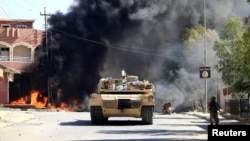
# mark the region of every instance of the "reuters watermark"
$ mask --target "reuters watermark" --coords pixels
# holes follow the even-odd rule
[[[240,141],[249,141],[250,133],[250,125],[208,125],[208,141],[210,141],[218,139],[240,139]]]

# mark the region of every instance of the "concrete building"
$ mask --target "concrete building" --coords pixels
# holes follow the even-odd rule
[[[18,74],[30,72],[33,70],[36,64],[35,59],[35,50],[42,45],[43,35],[43,31],[41,30],[33,29],[34,20],[11,19],[0,19],[0,104],[9,103],[9,83],[14,80],[14,75],[18,73]]]

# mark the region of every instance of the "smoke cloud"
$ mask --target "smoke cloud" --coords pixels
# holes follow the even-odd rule
[[[181,109],[189,108],[193,106],[195,101],[199,101],[204,95],[204,80],[199,78],[199,67],[204,66],[204,49],[203,40],[196,44],[191,51],[186,52],[181,39],[181,34],[184,28],[189,28],[204,23],[204,12],[203,1],[193,0],[75,0],[71,7],[69,7],[68,13],[64,14],[59,11],[50,16],[48,20],[49,26],[49,36],[52,40],[49,43],[49,54],[46,60],[46,55],[39,60],[42,61],[33,75],[40,76],[39,82],[48,76],[53,77],[53,91],[59,96],[62,101],[74,99],[74,98],[83,99],[91,93],[95,92],[97,84],[100,78],[108,76],[120,77],[122,68],[129,74],[138,75],[142,80],[146,79],[154,83],[156,87],[156,108],[159,112],[161,104],[165,102],[172,102],[176,110]],[[211,29],[211,41],[207,45],[207,66],[211,66],[212,72],[212,78],[208,80],[208,95],[214,95],[220,82],[219,75],[214,69],[216,62],[216,56],[212,49],[212,42],[218,39],[218,34],[222,27],[223,21],[229,16],[233,14],[243,17],[249,16],[250,11],[249,4],[244,0],[206,0],[206,18],[207,28]]]

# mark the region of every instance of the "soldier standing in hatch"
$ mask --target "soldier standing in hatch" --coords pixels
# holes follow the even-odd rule
[[[219,105],[217,101],[216,103],[216,97],[214,96],[213,95],[210,99],[208,106],[210,117],[210,125],[214,125],[215,122],[215,125],[218,125],[219,123],[218,111],[220,110],[220,105]]]

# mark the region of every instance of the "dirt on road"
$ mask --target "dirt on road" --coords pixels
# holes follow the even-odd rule
[[[30,113],[29,115],[29,111],[22,111],[19,109],[11,109],[1,108],[0,111],[0,128],[11,125],[19,123],[32,119],[33,117]]]

